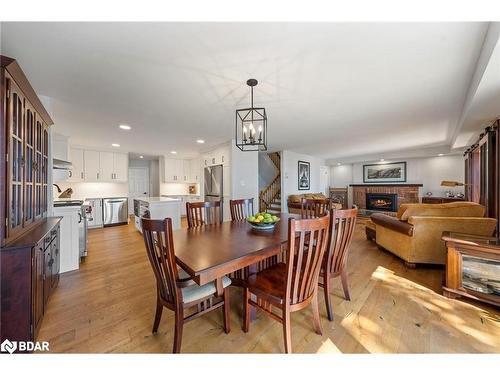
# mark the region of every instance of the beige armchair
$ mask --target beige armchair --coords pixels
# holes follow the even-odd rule
[[[472,202],[455,202],[443,204],[402,204],[398,212],[397,217],[393,217],[378,213],[371,216],[372,225],[375,229],[375,240],[378,245],[396,255],[405,261],[408,266],[415,266],[416,263],[445,264],[446,260],[446,248],[441,239],[443,231],[448,231],[487,236],[491,236],[494,232],[497,220],[484,217],[485,207]]]

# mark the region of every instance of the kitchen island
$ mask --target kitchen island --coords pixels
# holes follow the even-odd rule
[[[135,226],[142,234],[142,230],[140,218],[148,211],[151,219],[157,219],[161,220],[168,217],[172,219],[173,230],[180,229],[181,217],[181,199],[165,197],[146,197],[142,198],[138,198],[134,199],[134,206]]]

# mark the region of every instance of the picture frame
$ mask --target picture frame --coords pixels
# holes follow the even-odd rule
[[[298,164],[298,190],[310,190],[310,163],[305,161],[300,161],[299,159]]]
[[[407,166],[406,161],[402,162],[398,162],[377,164],[371,164],[363,165],[363,183],[401,183],[406,182],[407,178]]]

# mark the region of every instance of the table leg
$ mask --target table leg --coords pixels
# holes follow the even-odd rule
[[[254,321],[256,318],[256,308],[253,306],[251,305],[249,306],[250,310],[250,321]],[[257,264],[253,264],[249,266],[248,265],[249,271],[249,275],[251,275],[257,273]],[[251,297],[252,300],[256,302],[256,298],[253,294]]]

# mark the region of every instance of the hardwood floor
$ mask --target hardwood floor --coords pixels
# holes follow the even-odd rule
[[[351,301],[344,301],[340,280],[334,280],[332,302],[335,315],[333,322],[328,322],[322,292],[320,299],[320,311],[324,336],[318,336],[314,332],[310,308],[292,314],[292,340],[294,353],[439,353],[444,352],[453,353],[500,352],[500,312],[489,306],[444,298],[440,292],[444,270],[429,268],[406,269],[402,261],[388,253],[381,251],[364,237],[364,227],[361,222],[357,227],[348,263]],[[38,341],[49,341],[51,352],[103,353],[108,352],[136,352],[169,353],[172,348],[174,318],[172,311],[164,310],[158,334],[152,335],[151,330],[154,316],[156,296],[155,281],[146,253],[142,237],[132,225],[89,230],[89,255],[79,270],[61,275],[59,286],[50,298]],[[241,329],[242,317],[242,289],[231,287],[232,309],[231,319],[232,331],[227,336],[222,329],[222,315],[220,311],[212,312],[185,325],[181,352],[230,353],[280,353],[284,351],[281,325],[258,311],[256,321],[251,324],[249,333],[245,334]]]

